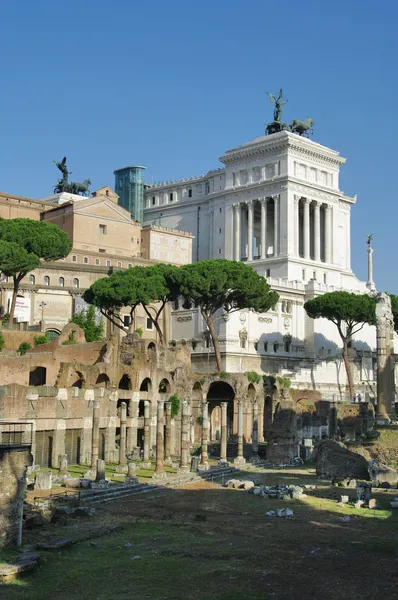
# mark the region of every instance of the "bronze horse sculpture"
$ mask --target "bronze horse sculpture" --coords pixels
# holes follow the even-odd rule
[[[313,127],[314,123],[313,119],[309,118],[305,120],[298,120],[294,119],[288,129],[288,131],[292,132],[293,133],[297,133],[301,136],[307,134],[308,136],[309,132],[313,133]]]

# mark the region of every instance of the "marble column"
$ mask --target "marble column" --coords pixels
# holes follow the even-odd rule
[[[277,195],[278,196],[274,196],[274,257],[278,256],[279,252],[279,196]]]
[[[179,471],[184,472],[189,472],[189,463],[188,465],[189,457],[189,407],[187,401],[182,401],[181,422],[181,458]]]
[[[243,403],[240,399],[237,401],[238,407],[238,441],[237,456],[234,461],[234,464],[240,465],[245,464],[245,460],[243,454]]]
[[[127,416],[127,407],[125,402],[122,402],[120,406],[120,433],[119,456],[119,463],[116,468],[116,472],[127,472],[126,443],[126,432],[127,428],[126,424]]]
[[[165,428],[165,462],[171,462],[171,402],[165,402],[165,415],[166,419]]]
[[[224,465],[227,461],[227,412],[228,402],[221,402],[221,429],[220,452],[220,463]]]
[[[92,437],[91,460],[91,468],[96,470],[97,466],[97,461],[99,457],[99,431],[100,409],[100,401],[93,401],[93,410],[92,433]]]
[[[321,251],[320,253],[321,245],[320,220],[320,203],[316,201],[314,203],[314,260],[320,263],[321,259]]]
[[[300,199],[297,195],[294,198],[294,250],[295,256],[299,257],[300,250],[299,227],[299,203]]]
[[[234,204],[235,228],[235,240],[234,259],[237,261],[241,261],[241,210],[240,203],[236,203],[238,204]]]
[[[247,202],[248,214],[248,261],[252,261],[253,259],[253,201],[249,201]]]
[[[150,402],[146,400],[144,403],[144,457],[144,461],[147,462],[150,460]]]
[[[166,478],[166,474],[164,470],[164,400],[158,400],[157,407],[157,420],[156,443],[156,461],[155,472],[153,476],[155,478],[162,479]]]
[[[325,262],[331,264],[331,206],[326,205],[325,212]]]
[[[308,260],[310,259],[310,200],[306,198],[304,200],[304,232],[303,230],[304,238],[304,258]]]
[[[208,407],[208,402],[203,402],[202,407],[202,431],[201,454],[201,461],[199,466],[200,470],[206,470],[209,468],[208,459],[208,444],[209,430]]]
[[[266,259],[267,253],[267,198],[263,198],[260,200],[261,204],[261,258],[262,260]]]
[[[253,456],[257,456],[258,454],[258,405],[256,401],[254,401],[253,404],[253,419],[252,440],[252,452]]]

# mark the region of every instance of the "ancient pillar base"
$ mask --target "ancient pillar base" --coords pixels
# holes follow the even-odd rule
[[[118,464],[115,469],[115,472],[118,473],[126,473],[127,475],[128,469],[127,463],[126,465],[124,465]]]
[[[144,462],[146,461],[142,462],[140,466],[141,466],[142,469],[150,469],[152,465],[153,464],[149,461],[150,462]]]
[[[177,474],[183,474],[191,472],[189,466],[180,466],[177,471]]]
[[[172,466],[173,461],[172,460],[171,458],[168,458],[164,460],[164,464],[168,466]]]
[[[210,467],[209,463],[198,464],[198,471],[207,471],[211,468]]]
[[[246,463],[246,461],[244,457],[243,456],[239,456],[234,459],[234,465],[245,465]]]
[[[161,471],[159,472],[154,472],[152,476],[152,480],[156,480],[160,481],[163,480],[163,481],[167,479],[167,475],[165,471]]]
[[[96,479],[96,473],[97,475],[96,469],[89,469],[83,473],[83,479],[87,479],[91,481],[95,481]]]
[[[217,464],[220,466],[223,466],[228,467],[229,465],[228,461],[225,459],[220,459]]]

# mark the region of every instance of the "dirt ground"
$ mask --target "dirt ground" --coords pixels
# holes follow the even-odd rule
[[[389,507],[390,500],[398,494],[397,490],[377,491],[374,495],[379,501],[381,509],[375,511],[336,506],[341,493],[355,497],[355,489],[333,488],[316,478],[312,471],[285,471],[245,474],[247,478],[263,483],[317,484],[316,490],[305,490],[308,498],[287,501],[258,497],[243,491],[226,489],[208,481],[185,485],[183,489],[163,491],[156,495],[128,498],[101,506],[91,522],[105,525],[120,524],[121,530],[90,542],[82,542],[62,551],[49,554],[38,572],[0,589],[0,597],[8,600],[56,598],[60,600],[118,598],[140,600],[168,600],[177,599],[206,600],[270,599],[283,600],[311,599],[368,600],[382,597],[397,598],[398,516]],[[266,517],[266,511],[285,507],[293,508],[294,518]],[[350,516],[349,522],[340,521],[340,516]],[[65,528],[58,528],[59,535],[65,535]]]

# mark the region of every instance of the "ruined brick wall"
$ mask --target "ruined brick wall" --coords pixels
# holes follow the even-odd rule
[[[22,448],[0,448],[0,549],[10,545],[16,545],[18,542],[19,530],[24,499],[26,491],[26,468],[32,464],[32,458],[30,453],[30,449]]]

